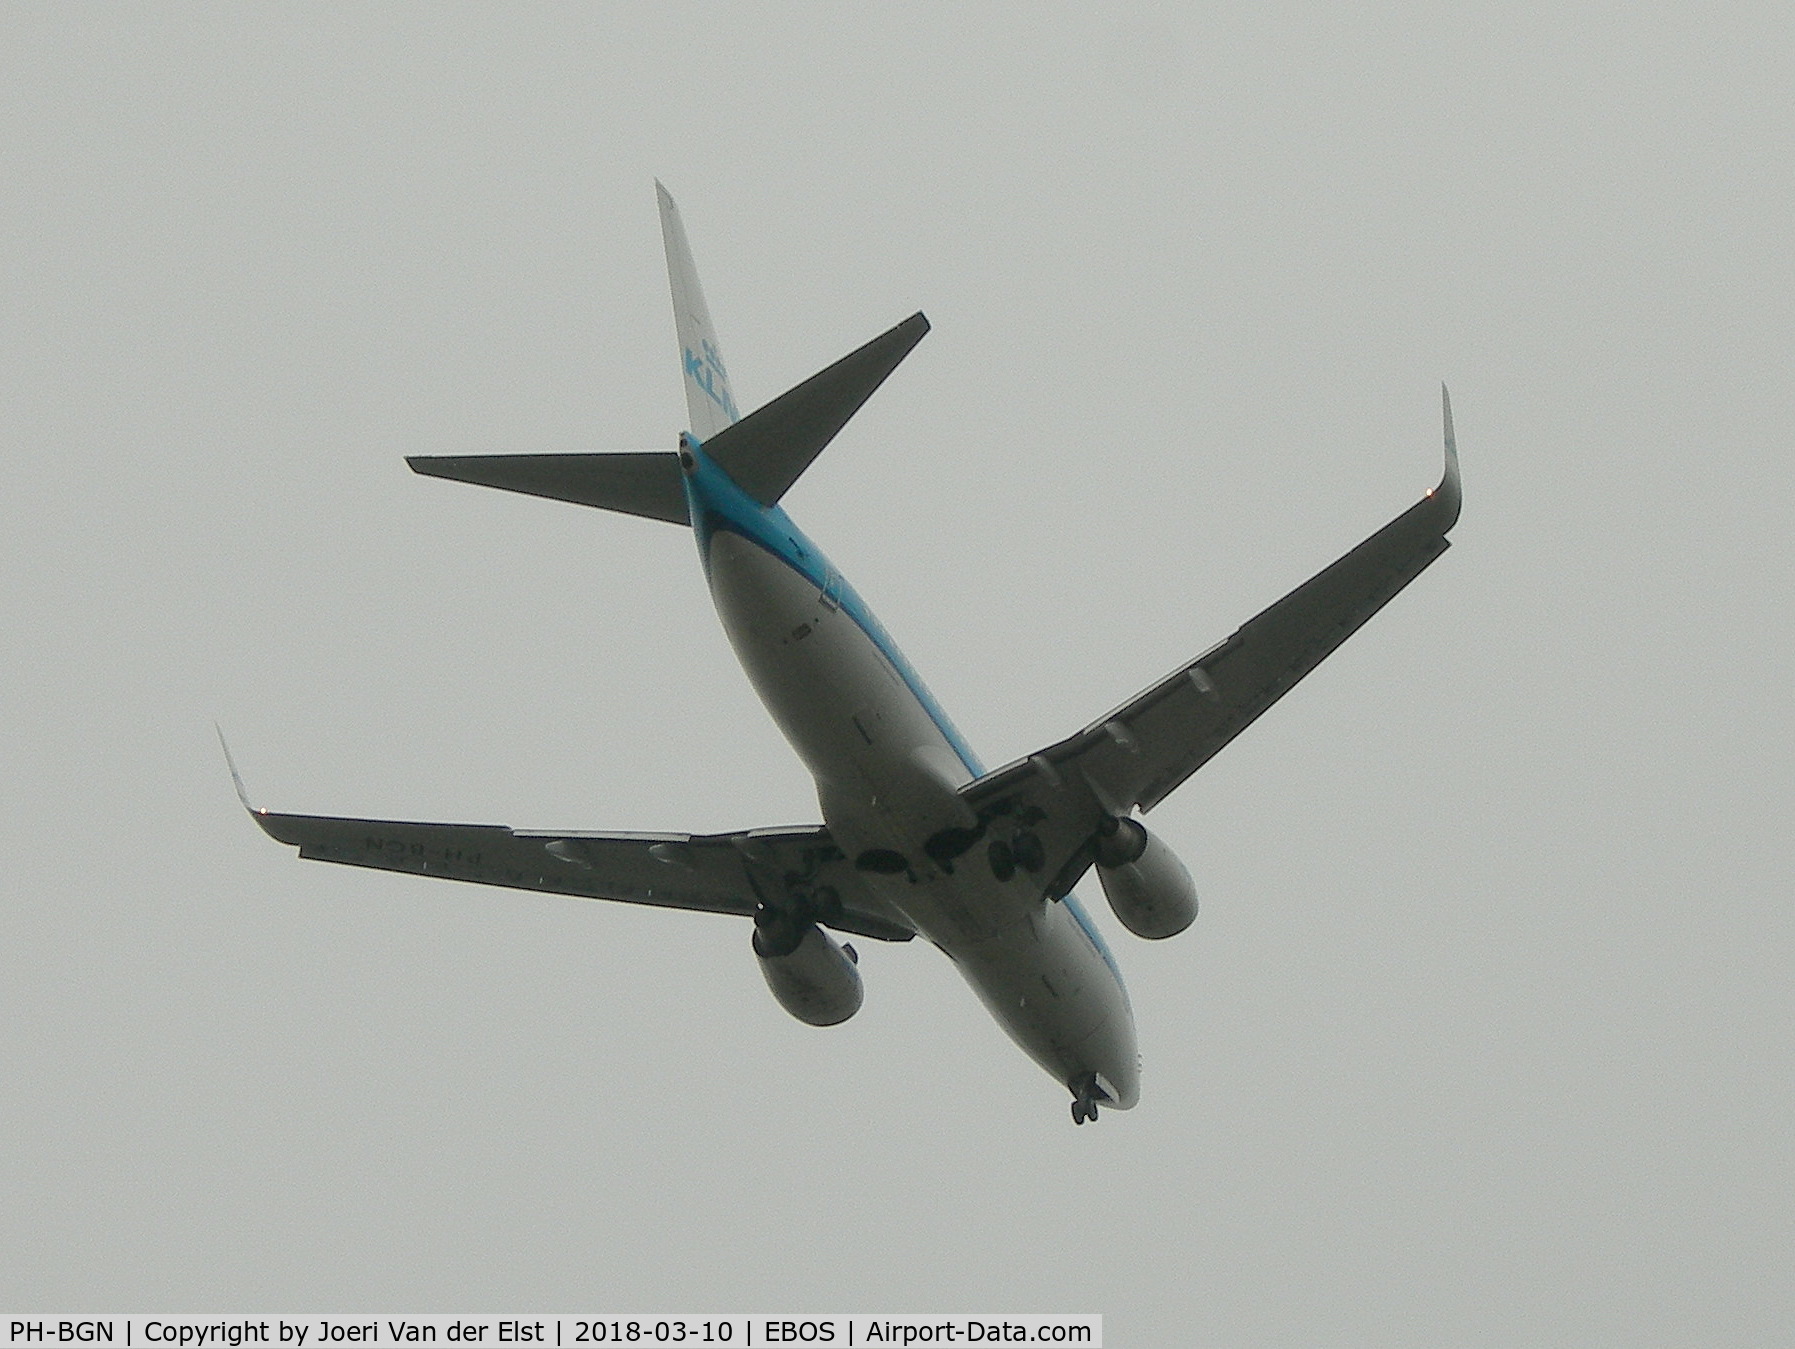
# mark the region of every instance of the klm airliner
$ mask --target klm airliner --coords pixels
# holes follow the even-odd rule
[[[875,616],[779,503],[795,481],[929,329],[920,312],[747,416],[740,415],[675,203],[656,183],[690,422],[675,451],[409,458],[416,473],[614,510],[690,528],[721,624],[753,686],[815,780],[823,823],[712,835],[534,831],[503,826],[402,822],[276,813],[246,805],[265,832],[307,858],[564,895],[735,915],[752,921],[752,949],[773,996],[795,1018],[818,1027],[847,1021],[863,1003],[858,953],[834,933],[896,943],[921,935],[945,954],[1017,1045],[1071,1093],[1074,1122],[1137,1104],[1140,1072],[1132,1010],[1115,958],[1073,889],[1093,869],[1115,917],[1135,936],[1163,940],[1189,927],[1198,907],[1188,870],[1139,820],[1250,724],[1446,550],[1461,498],[1449,400],[1442,389],[1446,467],[1441,484],[1371,537],[1205,652],[1074,734],[987,772]]]

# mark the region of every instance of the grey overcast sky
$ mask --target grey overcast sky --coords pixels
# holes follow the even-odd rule
[[[51,1310],[1101,1311],[1113,1345],[1768,1344],[1795,1339],[1795,745],[1790,708],[1795,307],[1795,21],[1787,4],[696,4],[104,5],[6,4],[0,56],[0,634],[0,1304]],[[810,782],[755,702],[717,627],[685,531],[411,476],[403,454],[669,447],[684,418],[651,179],[679,198],[742,403],[763,401],[920,307],[935,330],[788,498],[993,765],[1066,734],[1196,653],[1410,504],[1439,474],[1438,381],[1452,384],[1467,494],[1451,552],[1151,819],[1199,879],[1204,914],[1175,942],[1139,943],[1099,910],[1132,987],[1146,1067],[1140,1108],[1074,1130],[1063,1090],[1017,1053],[935,951],[865,943],[866,1009],[830,1032],[799,1026],[767,996],[739,921],[594,905],[297,862],[237,808],[212,729],[224,723],[254,795],[273,808],[562,827],[708,830],[815,819]]]

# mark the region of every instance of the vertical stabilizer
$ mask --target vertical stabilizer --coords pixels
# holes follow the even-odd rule
[[[739,415],[677,206],[663,185],[655,180],[682,364],[682,380],[688,403],[691,432],[704,442],[739,419]]]

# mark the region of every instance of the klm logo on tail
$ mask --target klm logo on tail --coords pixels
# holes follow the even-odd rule
[[[709,340],[700,339],[701,354],[694,353],[689,347],[682,350],[686,375],[702,390],[711,401],[717,404],[732,422],[740,419],[729,388],[727,372],[715,347]]]

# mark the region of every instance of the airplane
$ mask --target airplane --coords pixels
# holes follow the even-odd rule
[[[306,858],[490,885],[751,918],[751,948],[774,998],[796,1019],[818,1027],[846,1022],[864,1001],[858,952],[834,934],[898,943],[921,936],[943,951],[1014,1043],[1071,1093],[1074,1123],[1138,1103],[1140,1065],[1133,1014],[1116,959],[1073,889],[1093,869],[1114,915],[1132,934],[1157,941],[1186,930],[1197,915],[1196,889],[1182,861],[1139,820],[1240,733],[1445,551],[1462,499],[1449,393],[1441,386],[1446,468],[1439,484],[1383,528],[1220,642],[1082,729],[995,770],[987,772],[876,617],[779,503],[802,473],[930,328],[920,311],[747,416],[740,415],[675,201],[656,183],[690,426],[674,451],[408,457],[415,473],[601,508],[691,528],[716,612],[748,679],[815,780],[822,823],[705,835],[549,831],[277,813],[253,806],[233,763],[237,794],[262,829]]]

